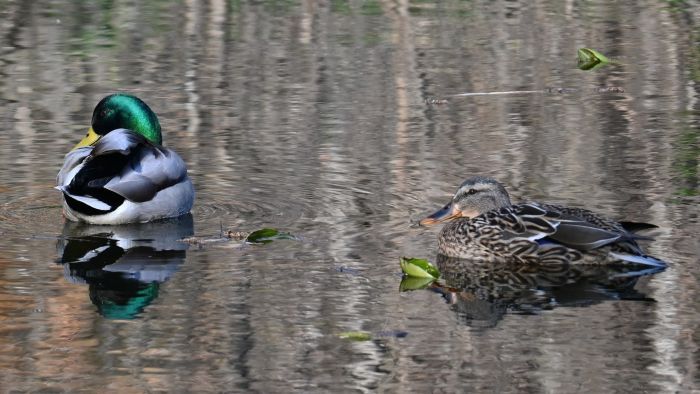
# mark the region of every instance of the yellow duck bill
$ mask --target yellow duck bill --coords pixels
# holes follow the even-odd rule
[[[91,127],[90,127],[86,135],[79,143],[74,146],[72,150],[78,149],[78,148],[92,145],[101,138],[101,136],[95,132],[93,128]]]

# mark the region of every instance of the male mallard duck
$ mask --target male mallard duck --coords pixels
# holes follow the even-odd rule
[[[507,191],[501,184],[492,178],[478,176],[467,179],[459,188],[450,202],[443,208],[420,221],[421,226],[452,220],[441,231],[438,241],[439,254],[451,257],[496,262],[517,262],[539,264],[559,263],[602,264],[630,263],[661,267],[666,266],[664,262],[646,255],[636,243],[636,239],[649,239],[633,234],[634,231],[657,227],[647,223],[617,222],[585,209],[535,203],[511,204]]]
[[[93,111],[92,124],[85,137],[66,155],[63,166],[57,177],[58,189],[62,191],[64,199],[63,206],[64,215],[70,220],[99,224],[118,224],[150,221],[163,218],[180,216],[189,212],[194,201],[194,188],[187,174],[185,163],[175,152],[162,146],[161,128],[157,117],[145,103],[135,96],[124,94],[113,94],[102,99]]]

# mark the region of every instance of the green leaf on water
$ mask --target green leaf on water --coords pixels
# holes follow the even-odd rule
[[[435,280],[435,278],[431,277],[428,278],[424,277],[404,276],[400,282],[399,291],[402,292],[423,289],[431,285]]]
[[[609,58],[597,51],[590,48],[581,48],[577,50],[578,62],[578,68],[582,70],[591,70],[611,62]]]
[[[589,61],[592,59],[597,59],[598,61],[607,63],[611,61],[607,57],[596,50],[590,48],[580,48],[578,51],[579,58],[585,61]]]
[[[425,278],[438,279],[440,275],[439,270],[431,264],[431,263],[424,259],[412,258],[401,257],[400,261],[400,265],[402,270],[405,275],[420,278]]]
[[[264,244],[272,242],[273,240],[288,239],[297,239],[292,234],[278,231],[277,229],[269,228],[265,228],[258,230],[251,233],[246,237],[245,242],[249,243],[253,243]]]
[[[338,336],[343,339],[346,339],[354,341],[368,341],[372,339],[372,335],[369,333],[361,331],[348,331],[346,332],[340,333]]]

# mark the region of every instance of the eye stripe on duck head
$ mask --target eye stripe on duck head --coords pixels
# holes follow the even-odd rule
[[[455,194],[452,201],[462,213],[462,216],[469,217],[474,217],[491,210],[506,207],[511,205],[508,194],[504,187],[494,179],[485,177],[478,176],[467,179],[460,187]]]
[[[499,182],[492,178],[481,176],[476,176],[469,178],[462,183],[455,194],[455,197],[459,196],[461,197],[475,194],[486,191],[492,191],[498,194],[502,194],[508,197],[508,194],[505,188]]]

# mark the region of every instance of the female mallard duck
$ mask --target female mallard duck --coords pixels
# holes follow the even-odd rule
[[[113,94],[102,99],[93,111],[92,124],[86,136],[66,155],[63,166],[57,177],[58,188],[63,194],[63,214],[70,220],[98,224],[118,224],[150,221],[163,218],[180,216],[189,212],[194,202],[194,188],[187,174],[185,163],[175,152],[162,146],[161,128],[158,119],[151,109],[139,98],[125,94]]]
[[[635,240],[647,238],[633,234],[633,231],[657,227],[647,223],[617,222],[585,209],[535,203],[511,204],[508,193],[502,185],[494,179],[479,176],[467,179],[459,188],[452,199],[445,207],[420,221],[421,226],[452,220],[441,231],[438,241],[439,254],[451,257],[496,262],[516,262],[540,264],[558,263],[603,264],[632,263],[660,267],[666,266],[664,262],[644,254]]]

